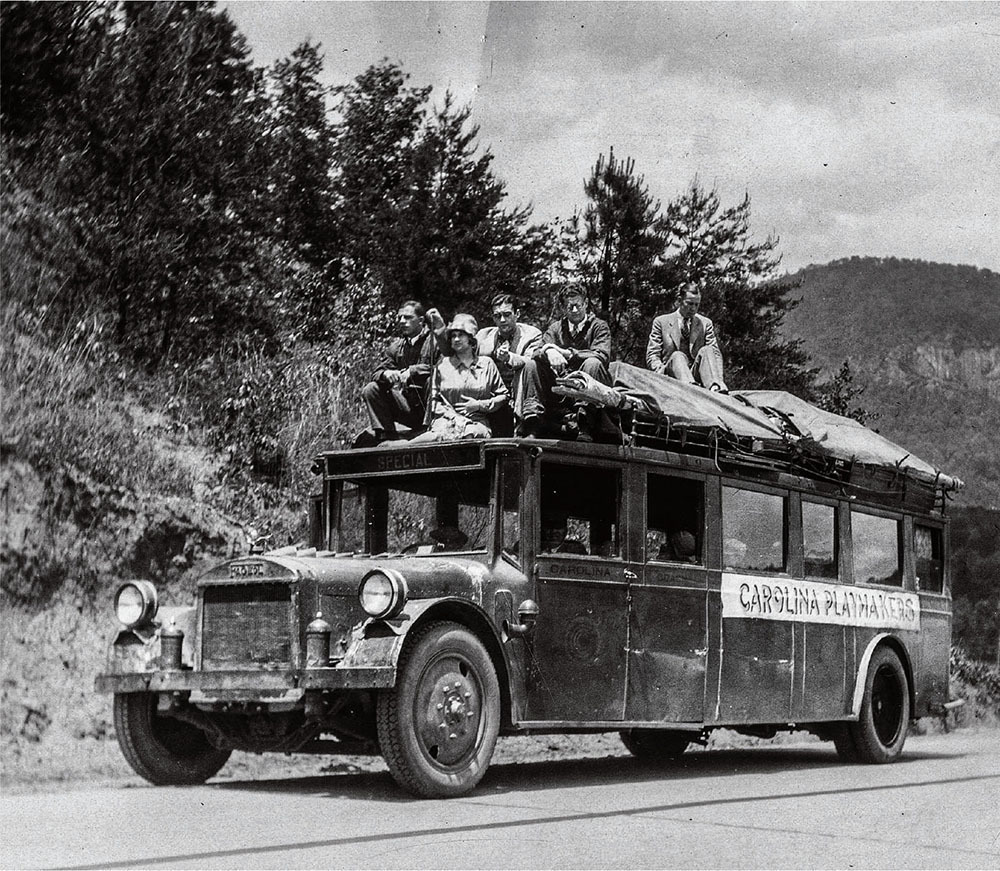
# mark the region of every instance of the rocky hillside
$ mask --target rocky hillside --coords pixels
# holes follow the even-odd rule
[[[1000,274],[984,269],[908,260],[853,257],[821,266],[810,266],[790,277],[799,280],[802,303],[786,318],[785,335],[802,339],[815,364],[832,373],[848,359],[857,383],[866,389],[858,401],[877,417],[869,423],[890,438],[968,482],[960,501],[967,505],[1000,506],[1000,450],[996,436],[1000,429]]]

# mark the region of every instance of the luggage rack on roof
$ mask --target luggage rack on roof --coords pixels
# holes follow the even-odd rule
[[[712,459],[720,470],[732,475],[762,481],[782,473],[796,475],[814,481],[831,495],[843,495],[876,501],[894,507],[907,506],[919,510],[943,514],[947,500],[945,488],[921,480],[899,468],[886,468],[805,452],[790,437],[780,441],[741,437],[721,427],[693,427],[675,425],[666,414],[653,415],[634,410],[629,421],[622,419],[627,439],[631,445]]]

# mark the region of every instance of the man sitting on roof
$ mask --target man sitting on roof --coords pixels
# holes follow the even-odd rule
[[[607,322],[590,314],[586,297],[579,288],[569,287],[560,292],[560,299],[565,308],[565,317],[551,323],[543,335],[541,346],[525,365],[521,434],[536,435],[543,429],[545,419],[570,412],[552,392],[557,377],[579,370],[603,384],[611,386],[612,382],[608,367],[611,355],[611,334]]]
[[[646,359],[648,367],[658,373],[667,375],[688,384],[697,384],[719,392],[728,392],[723,376],[723,359],[711,319],[697,313],[701,302],[701,291],[693,281],[682,287],[680,302],[677,311],[654,318],[647,346]]]
[[[519,311],[512,294],[501,293],[491,300],[491,310],[495,326],[481,329],[477,334],[478,354],[493,359],[510,394],[510,405],[499,413],[493,423],[494,435],[508,436],[513,433],[514,422],[522,417],[523,386],[525,365],[542,345],[542,334],[538,328],[518,321]]]
[[[399,335],[390,342],[369,383],[362,390],[362,398],[368,410],[375,443],[400,438],[395,425],[400,423],[412,429],[421,428],[425,419],[428,384],[431,373],[439,357],[438,342],[429,325],[434,314],[440,319],[435,308],[426,313],[422,304],[413,299],[402,304],[397,313],[397,328]]]

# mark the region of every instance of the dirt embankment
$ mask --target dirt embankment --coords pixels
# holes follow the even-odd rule
[[[68,466],[39,469],[8,450],[0,461],[0,572],[2,591],[0,722],[0,754],[4,781],[83,776],[109,768],[109,774],[126,771],[116,756],[109,699],[93,692],[94,677],[102,667],[111,635],[116,631],[111,609],[113,593],[122,579],[142,576],[155,582],[165,605],[189,600],[197,578],[210,564],[246,550],[244,530],[238,523],[197,502],[174,497],[148,497],[98,484]]]

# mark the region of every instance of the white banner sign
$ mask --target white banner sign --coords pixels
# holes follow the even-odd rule
[[[757,619],[857,626],[863,627],[920,630],[920,603],[918,595],[904,591],[888,591],[848,585],[831,584],[728,573],[722,573],[722,594],[723,618]]]

